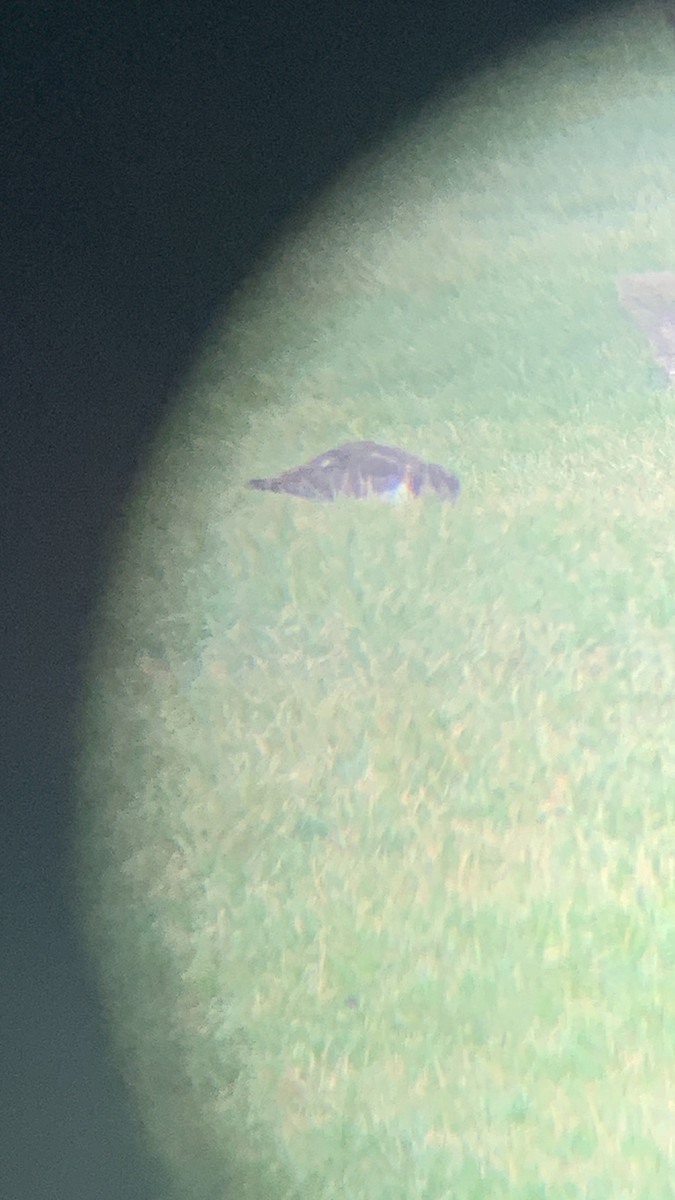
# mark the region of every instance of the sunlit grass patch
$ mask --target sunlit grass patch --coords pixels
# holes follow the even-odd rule
[[[108,599],[89,719],[88,787],[101,801],[84,832],[94,927],[133,1076],[159,1130],[170,1126],[176,1161],[192,1154],[185,1178],[196,1195],[368,1200],[504,1197],[513,1200],[651,1199],[672,1194],[675,1012],[672,1001],[675,756],[673,395],[650,375],[649,353],[616,305],[615,275],[658,265],[670,254],[670,194],[675,168],[663,134],[672,124],[673,74],[659,40],[635,19],[570,87],[551,88],[510,154],[478,156],[463,180],[428,173],[429,218],[393,205],[389,226],[345,226],[328,270],[311,277],[309,256],[267,285],[265,320],[244,306],[218,390],[202,399],[179,441],[159,447]],[[246,479],[287,469],[339,442],[372,436],[456,470],[463,488],[457,507],[431,499],[391,505],[342,499],[328,505],[246,490]],[[271,399],[252,414],[236,447],[212,425],[237,389]],[[613,107],[626,77],[644,80],[626,107],[630,162]],[[636,130],[653,130],[635,162]]]

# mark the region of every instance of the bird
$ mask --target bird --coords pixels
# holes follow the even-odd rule
[[[288,494],[310,500],[333,501],[340,496],[363,499],[373,496],[392,502],[419,497],[423,491],[432,492],[444,500],[456,502],[460,491],[459,479],[440,465],[428,462],[402,449],[369,441],[355,441],[342,444],[276,476],[248,480],[248,487],[257,490]]]
[[[672,384],[675,384],[675,271],[651,271],[637,274],[622,276],[617,280],[617,290],[620,303],[630,315],[634,323],[649,343],[653,358]]]

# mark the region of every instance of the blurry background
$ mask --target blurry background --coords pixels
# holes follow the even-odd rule
[[[0,320],[1,387],[2,703],[0,1012],[2,1145],[0,1149],[0,1195],[11,1200],[36,1197],[159,1197],[164,1183],[144,1151],[142,1130],[110,1057],[95,987],[70,916],[67,856],[72,802],[72,718],[79,690],[88,618],[109,533],[154,429],[210,325],[261,251],[349,160],[450,79],[460,85],[476,69],[540,34],[544,23],[565,22],[591,4],[501,1],[485,6],[462,3],[279,5],[251,0],[240,8],[217,4],[15,6],[3,29]]]

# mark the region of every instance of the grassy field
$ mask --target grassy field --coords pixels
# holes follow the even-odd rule
[[[94,654],[82,770],[87,802],[80,835],[83,899],[122,1053],[152,1139],[172,1165],[183,1196],[205,1200],[455,1200],[651,1200],[675,1196],[675,736],[674,398],[616,301],[615,278],[625,272],[675,268],[675,40],[655,10],[643,8],[531,53],[528,61],[486,77],[444,114],[402,137],[394,154],[355,174],[241,300],[225,341],[194,382],[194,406],[177,414],[129,511],[129,529],[111,575]],[[464,487],[459,505],[342,501],[326,506],[244,490],[246,477],[281,471],[338,442],[364,436],[400,445],[457,471]]]

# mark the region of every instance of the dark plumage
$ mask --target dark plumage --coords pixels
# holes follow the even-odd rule
[[[333,502],[339,495],[360,499],[373,495],[392,501],[408,496],[417,497],[424,490],[432,491],[445,500],[456,501],[461,487],[458,478],[439,465],[427,462],[403,450],[369,441],[357,441],[343,444],[275,477],[249,480],[249,486],[258,490],[288,493],[303,498]]]

